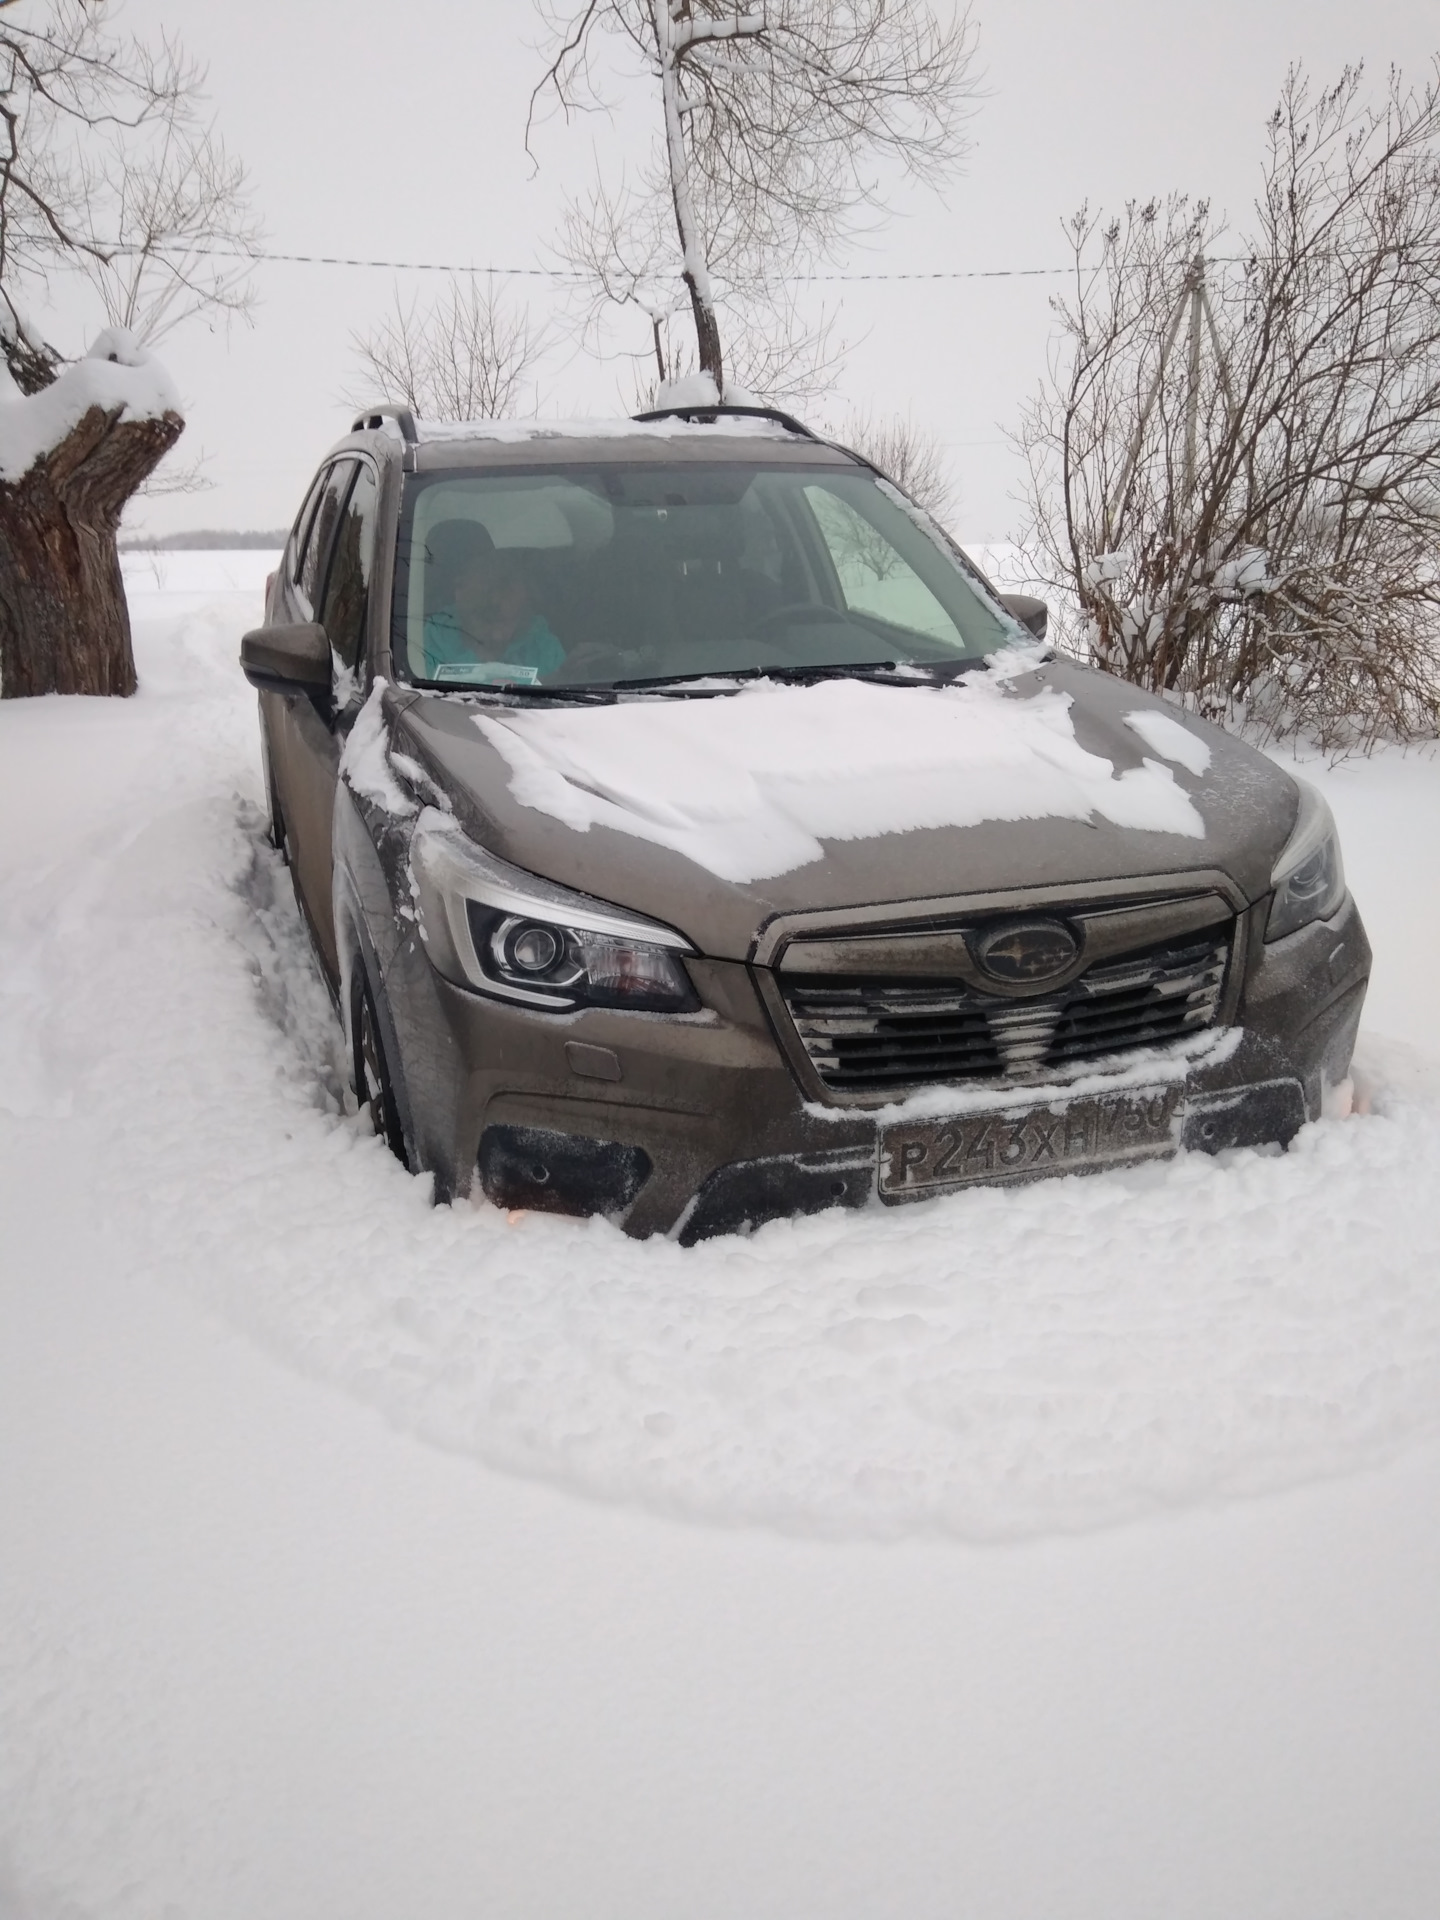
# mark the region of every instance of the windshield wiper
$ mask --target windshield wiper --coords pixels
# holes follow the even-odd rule
[[[784,681],[851,677],[872,680],[893,680],[902,663],[895,660],[875,660],[877,661],[799,664],[792,666],[778,666],[766,670],[770,677]]]
[[[569,686],[559,685],[487,683],[470,685],[434,683],[420,683],[416,691],[503,701],[557,701],[579,704],[613,704],[614,693],[607,687],[583,685]]]
[[[525,684],[441,689],[500,699],[514,698],[526,703],[550,700],[581,704],[611,704],[621,695],[635,693],[684,698],[722,697],[737,684],[769,679],[786,684],[852,678],[876,684],[913,685],[919,680],[947,679],[984,666],[984,658],[939,661],[881,660],[849,662],[780,663],[662,676],[629,678],[598,685],[561,685]]]
[[[892,679],[903,664],[892,661],[847,662],[803,664],[772,663],[764,666],[724,669],[716,668],[701,673],[620,680],[610,683],[619,690],[669,692],[702,697],[724,693],[729,683],[747,682],[768,678],[787,683],[815,679],[852,677],[881,680]]]

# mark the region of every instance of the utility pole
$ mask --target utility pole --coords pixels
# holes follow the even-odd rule
[[[1155,373],[1145,394],[1111,508],[1106,508],[1105,537],[1108,547],[1118,536],[1142,450],[1145,431],[1164,382],[1171,355],[1187,313],[1187,375],[1181,505],[1187,509],[1194,496],[1198,479],[1199,410],[1202,362],[1202,331],[1208,331],[1220,387],[1229,417],[1234,413],[1234,396],[1226,358],[1206,286],[1206,260],[1198,251],[1188,267],[1182,287],[1168,318]]]
[[[1197,254],[1190,268],[1189,293],[1188,357],[1183,478],[1183,497],[1187,506],[1195,495],[1201,362],[1201,334],[1205,308],[1204,281],[1205,265],[1203,254]]]

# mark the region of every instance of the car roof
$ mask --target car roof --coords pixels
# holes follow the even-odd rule
[[[856,454],[768,418],[741,416],[701,422],[680,418],[553,421],[530,419],[447,423],[414,421],[415,441],[407,441],[395,420],[386,416],[345,436],[331,451],[364,448],[392,462],[408,453],[407,470],[422,472],[483,468],[539,467],[612,463],[676,464],[737,462],[813,466],[851,466],[867,464]]]

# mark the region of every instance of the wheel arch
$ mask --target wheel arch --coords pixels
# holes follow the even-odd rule
[[[383,972],[354,883],[344,865],[337,863],[334,884],[334,914],[340,975],[339,998],[351,1078],[357,1097],[361,1091],[357,1026],[358,994],[365,989],[369,994],[402,1133],[407,1168],[413,1175],[422,1171],[414,1115],[397,1028],[385,989]]]

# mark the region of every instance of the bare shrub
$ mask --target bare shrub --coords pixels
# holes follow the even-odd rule
[[[1424,89],[1407,89],[1397,73],[1378,102],[1365,98],[1358,68],[1321,93],[1293,69],[1269,126],[1262,189],[1249,231],[1230,239],[1202,201],[1135,202],[1110,221],[1082,210],[1069,225],[1076,263],[1073,295],[1055,303],[1062,330],[1048,381],[1026,411],[1017,440],[1029,463],[1027,546],[1079,613],[1070,639],[1099,664],[1215,718],[1248,718],[1275,735],[1304,732],[1329,749],[1436,732],[1440,708],[1440,65]]]

